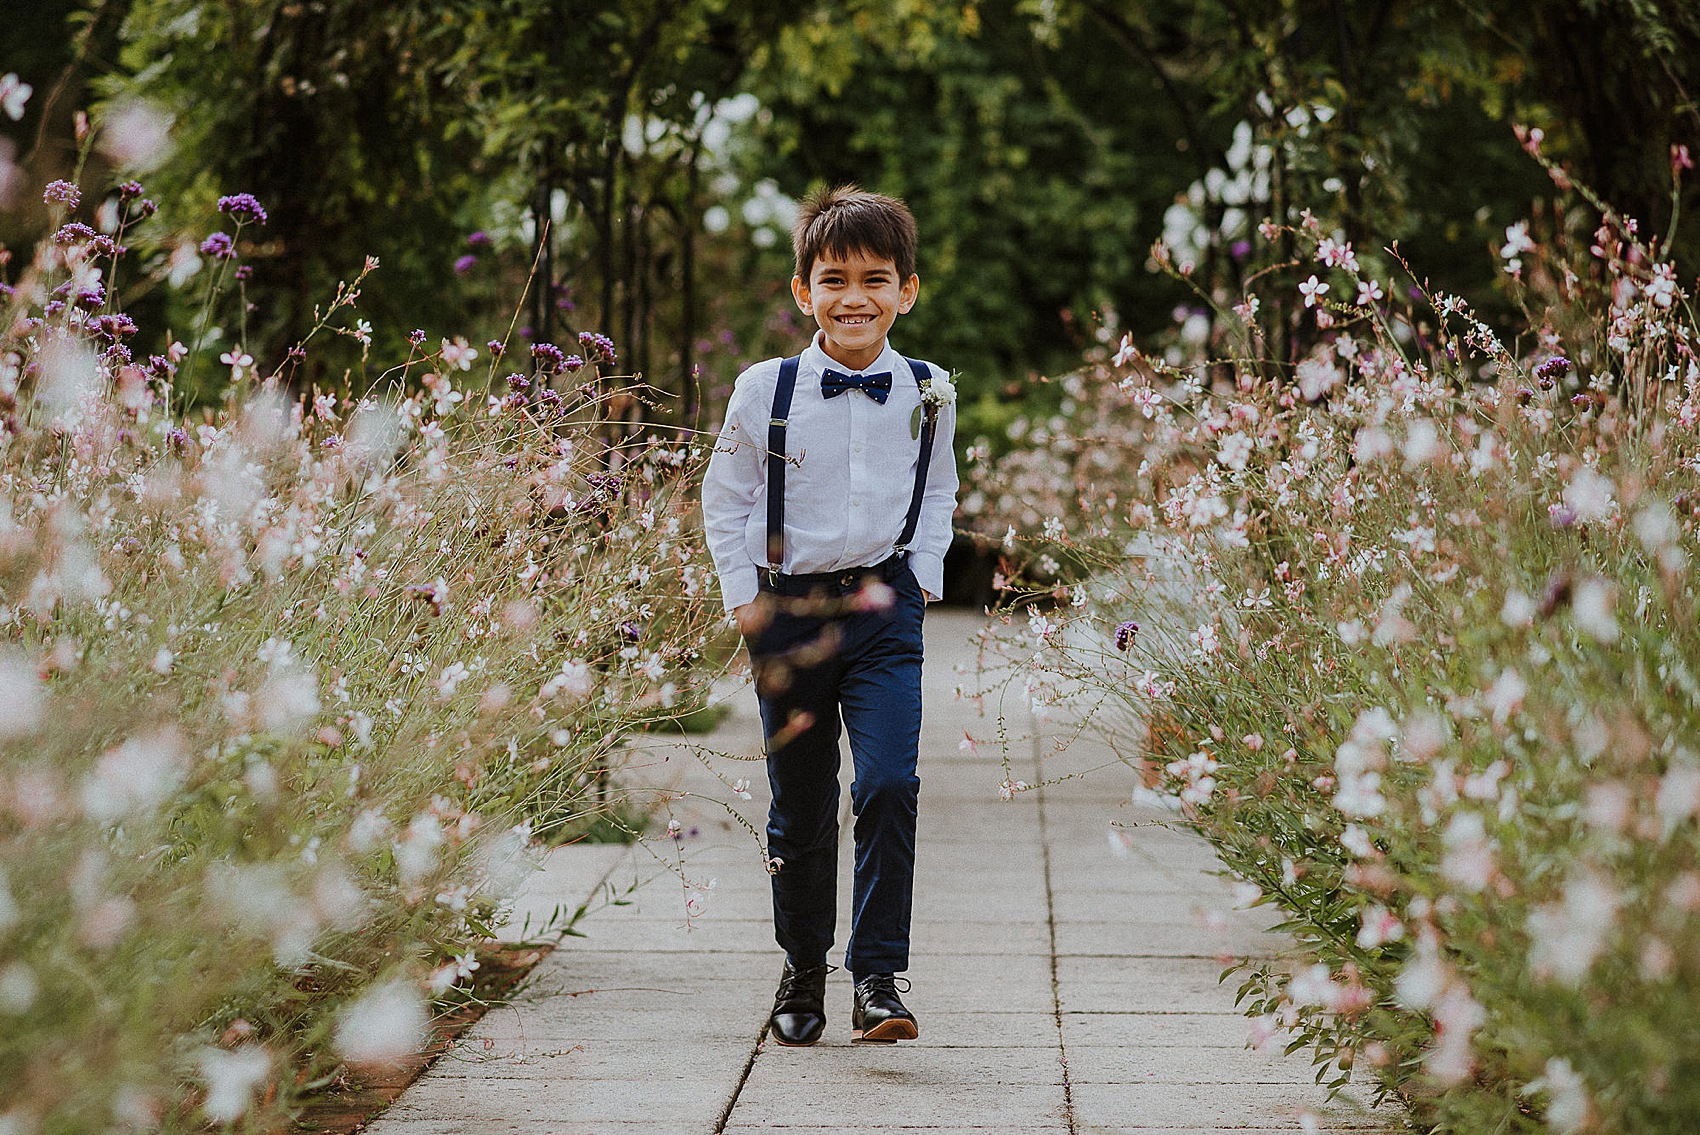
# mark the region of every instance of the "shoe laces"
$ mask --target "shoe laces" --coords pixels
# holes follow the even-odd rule
[[[906,978],[888,974],[874,974],[863,978],[855,987],[866,996],[881,992],[895,996],[899,994],[908,994],[911,990],[911,984]]]
[[[787,1000],[795,994],[799,986],[818,976],[822,980],[831,973],[836,971],[838,967],[827,964],[823,964],[798,970],[793,970],[783,977],[776,995],[776,1002]]]

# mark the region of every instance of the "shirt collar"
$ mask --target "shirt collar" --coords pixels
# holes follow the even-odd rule
[[[849,373],[862,374],[890,371],[896,380],[911,373],[903,362],[890,343],[888,338],[879,357],[873,363],[859,371],[852,372],[825,352],[821,344],[824,333],[817,330],[808,347],[802,352],[801,365],[817,375],[829,368]]]

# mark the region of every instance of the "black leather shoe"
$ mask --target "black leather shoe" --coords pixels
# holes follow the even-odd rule
[[[888,974],[874,974],[862,978],[855,983],[852,1023],[852,1040],[860,1042],[887,1043],[918,1038],[918,1026],[914,1016],[899,999],[898,992],[910,992],[908,980]]]
[[[824,963],[797,970],[787,958],[770,1019],[770,1032],[778,1044],[786,1046],[809,1046],[816,1043],[825,1028],[825,993],[827,976],[835,968]]]

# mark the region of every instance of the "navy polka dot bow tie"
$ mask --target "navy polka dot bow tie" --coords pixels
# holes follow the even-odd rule
[[[821,385],[823,398],[831,399],[852,389],[859,389],[880,405],[886,402],[892,387],[892,375],[890,371],[863,375],[848,375],[832,369],[825,369],[822,374]]]

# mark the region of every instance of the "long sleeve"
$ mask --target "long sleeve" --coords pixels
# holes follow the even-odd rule
[[[766,451],[765,432],[759,437],[751,427],[767,420],[754,404],[763,397],[751,371],[740,377],[729,402],[725,422],[721,429],[705,475],[702,492],[705,538],[719,578],[724,607],[728,612],[755,599],[758,593],[758,568],[749,555],[747,537],[750,518],[764,497]]]
[[[956,495],[959,487],[954,448],[956,407],[954,403],[939,408],[936,432],[924,494],[915,534],[911,543],[909,561],[916,580],[926,592],[936,597],[943,596],[944,558],[953,540],[952,521],[956,507]]]

